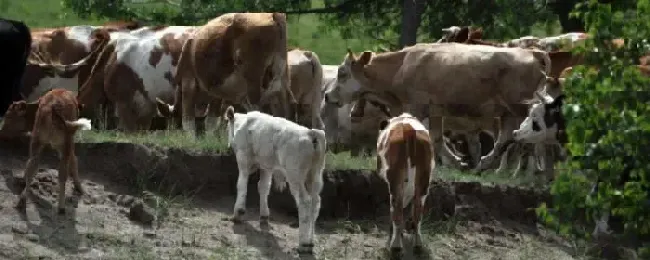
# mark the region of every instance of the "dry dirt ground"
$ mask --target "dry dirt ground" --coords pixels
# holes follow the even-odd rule
[[[372,221],[318,221],[314,256],[299,256],[294,249],[297,244],[296,220],[272,211],[270,231],[259,229],[258,208],[248,205],[247,222],[235,226],[229,219],[234,201],[232,197],[212,198],[184,196],[173,197],[145,192],[106,181],[102,174],[79,170],[88,194],[78,198],[73,195],[71,182],[68,185],[66,215],[56,215],[57,172],[52,165],[42,165],[31,187],[31,195],[28,201],[26,213],[20,213],[13,207],[20,191],[25,162],[25,157],[16,158],[4,156],[0,161],[0,259],[253,259],[387,259],[384,247],[387,240],[387,219]],[[577,259],[583,254],[569,242],[563,241],[536,228],[510,223],[480,223],[457,220],[435,223],[427,222],[423,224],[428,252],[426,256],[414,258],[407,243],[405,259]],[[146,226],[142,222],[153,223]]]

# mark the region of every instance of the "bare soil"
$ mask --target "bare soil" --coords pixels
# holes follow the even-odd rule
[[[0,153],[0,259],[311,259],[388,259],[384,247],[388,239],[387,208],[381,207],[384,213],[364,220],[350,216],[341,216],[331,205],[317,224],[315,252],[314,256],[300,256],[294,251],[297,244],[297,217],[285,205],[277,206],[288,199],[272,191],[276,199],[271,201],[271,229],[260,229],[258,218],[256,180],[251,180],[248,192],[247,222],[237,225],[229,220],[234,202],[231,189],[225,186],[218,192],[218,185],[194,194],[191,190],[168,192],[168,185],[161,185],[162,181],[154,180],[154,185],[141,183],[134,172],[151,172],[140,164],[144,155],[138,157],[123,151],[118,153],[104,147],[96,151],[92,148],[76,149],[80,162],[80,175],[88,193],[80,197],[73,195],[71,183],[68,183],[66,215],[58,215],[56,211],[57,183],[56,160],[49,158],[42,163],[35,182],[30,185],[31,194],[25,214],[13,208],[24,181],[22,177],[27,157],[25,149],[11,148]],[[584,253],[570,243],[544,231],[526,217],[530,212],[522,208],[520,214],[497,214],[503,210],[491,204],[522,205],[510,198],[490,204],[477,198],[465,198],[461,186],[457,186],[455,195],[445,194],[445,188],[432,193],[433,196],[454,198],[453,215],[449,215],[441,206],[432,206],[431,215],[423,225],[428,252],[423,256],[416,257],[411,254],[408,234],[405,247],[405,259],[583,259]],[[136,170],[126,170],[126,166],[112,167],[107,165],[131,160],[128,165]],[[213,175],[228,167],[224,166],[210,169]],[[340,188],[333,197],[340,200],[342,193]],[[159,175],[173,175],[174,171],[158,172]],[[348,208],[361,207],[348,201]],[[152,156],[162,156],[155,151],[147,151]],[[171,159],[168,152],[163,155],[174,162],[182,159]],[[475,187],[466,192],[476,192],[476,185],[469,185]],[[486,190],[479,185],[478,190]],[[505,199],[496,197],[491,200]]]

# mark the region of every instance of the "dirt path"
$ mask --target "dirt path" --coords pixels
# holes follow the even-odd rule
[[[271,230],[261,230],[257,221],[258,210],[254,205],[249,205],[245,224],[237,225],[228,220],[234,201],[230,196],[216,199],[160,196],[150,193],[136,194],[132,187],[123,187],[105,180],[101,174],[81,171],[81,176],[88,193],[79,199],[72,195],[72,185],[68,184],[66,215],[60,217],[52,207],[57,195],[57,171],[43,164],[36,178],[39,182],[32,184],[32,195],[24,215],[12,207],[17,199],[25,163],[23,158],[0,158],[0,259],[248,259],[299,259],[293,248],[297,245],[297,225],[295,219],[271,211]],[[511,223],[480,223],[464,221],[448,221],[423,224],[429,253],[428,259],[574,259],[570,254],[577,254],[566,243],[539,235],[537,230]],[[387,218],[374,221],[322,221],[318,223],[315,252],[314,259],[386,259],[384,248],[387,238]],[[138,224],[155,218],[152,225]],[[130,214],[135,214],[136,222],[129,219]],[[407,254],[405,259],[414,259],[412,255]],[[408,243],[405,251],[410,251]]]

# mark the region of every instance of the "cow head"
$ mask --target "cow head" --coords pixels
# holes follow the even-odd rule
[[[469,37],[470,27],[468,26],[461,26],[463,27],[455,26],[449,26],[451,27],[441,29],[443,34],[442,37],[438,42],[457,42],[461,43],[467,41],[468,37]]]
[[[565,131],[565,120],[562,111],[563,100],[565,96],[563,94],[554,99],[550,97],[545,97],[535,91],[536,94],[542,102],[531,105],[529,112],[529,114],[520,125],[519,129],[513,131],[513,136],[515,141],[531,143],[537,143],[549,141],[557,141],[561,143],[566,143],[567,139]]]
[[[234,137],[234,133],[235,129],[234,122],[235,111],[233,106],[228,106],[223,116],[227,123],[228,146],[228,147],[232,148],[232,144]]]
[[[361,83],[364,79],[357,77],[363,77],[363,72],[364,66],[368,64],[372,59],[373,53],[369,51],[365,51],[358,59],[349,48],[348,52],[343,62],[338,68],[337,76],[335,85],[330,89],[325,92],[325,102],[336,105],[340,107],[353,101],[358,98],[362,91],[363,87]]]
[[[16,137],[24,135],[31,131],[30,126],[32,126],[35,118],[36,112],[38,108],[38,103],[28,103],[23,100],[12,103],[8,109],[3,120],[2,128],[1,126],[0,131],[0,135],[7,137]]]

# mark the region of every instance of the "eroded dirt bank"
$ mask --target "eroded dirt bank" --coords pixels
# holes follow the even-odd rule
[[[52,209],[57,197],[56,157],[47,152],[37,178],[39,182],[31,184],[32,196],[25,215],[12,208],[20,190],[27,152],[26,145],[4,145],[0,149],[0,193],[3,237],[0,241],[0,258],[19,259],[13,256],[46,256],[55,259],[96,259],[100,256],[107,259],[248,259],[252,257],[270,259],[292,259],[298,257],[293,250],[297,240],[295,203],[287,191],[280,193],[273,191],[270,198],[272,230],[266,232],[258,227],[256,206],[259,200],[255,178],[249,182],[247,223],[237,227],[227,219],[232,210],[237,170],[234,157],[189,153],[181,150],[157,148],[129,143],[77,144],[80,173],[89,194],[76,198],[68,186],[68,213],[63,216],[56,215]],[[532,208],[549,199],[546,192],[513,187],[482,185],[478,183],[447,183],[436,180],[429,196],[430,216],[424,225],[431,259],[503,258],[508,259],[572,259],[577,252],[561,240],[539,233]],[[387,187],[370,171],[339,170],[326,172],[324,189],[321,195],[323,200],[317,233],[316,259],[384,259],[383,247],[387,238]],[[149,192],[140,192],[145,183]]]

